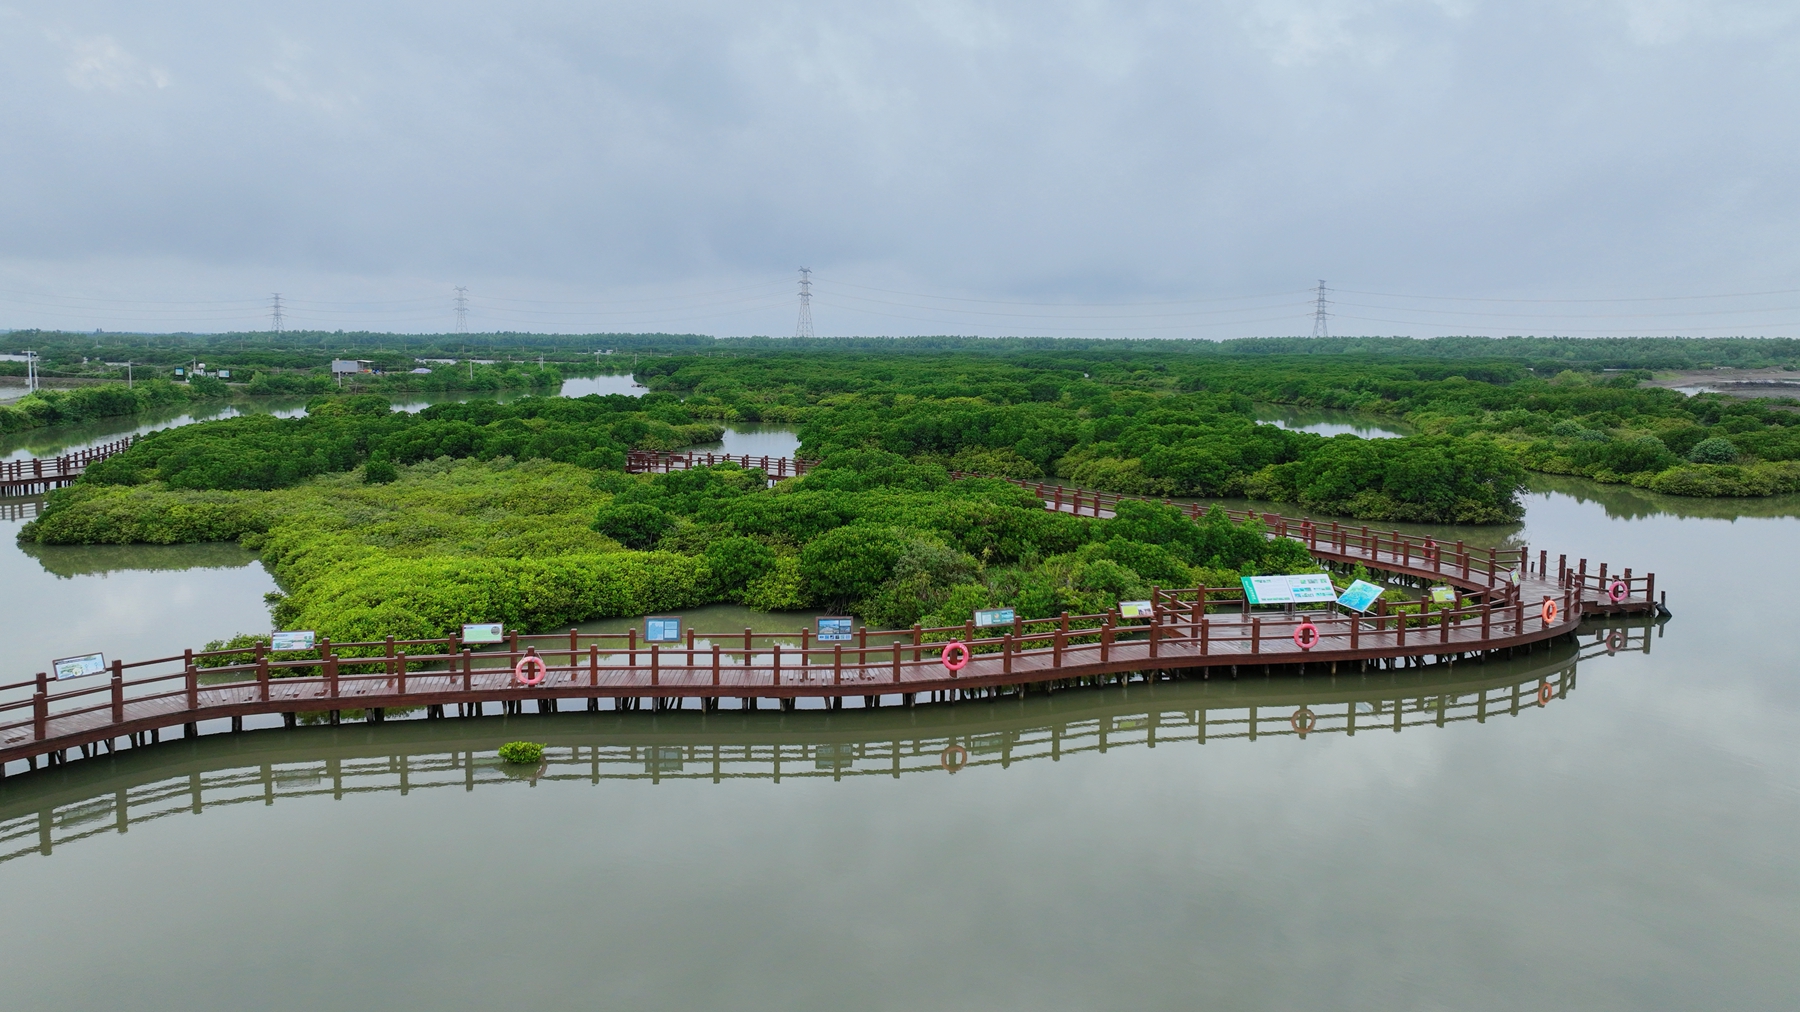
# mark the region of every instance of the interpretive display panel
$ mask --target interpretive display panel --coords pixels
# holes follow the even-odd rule
[[[287,651],[310,650],[315,647],[316,637],[314,631],[289,631],[272,633],[270,647],[271,651]]]
[[[53,660],[52,664],[56,680],[63,680],[99,674],[106,670],[106,662],[102,652]]]
[[[1375,605],[1384,591],[1380,586],[1363,580],[1355,580],[1338,598],[1338,603],[1345,608],[1360,612],[1366,612]]]
[[[853,638],[853,617],[822,617],[818,619],[817,639],[821,642],[848,641]]]
[[[1321,603],[1336,601],[1337,595],[1328,575],[1320,573],[1246,577],[1241,578],[1245,593],[1252,605]]]
[[[497,644],[504,641],[503,623],[481,623],[479,624],[463,624],[462,629],[461,641],[465,644]]]
[[[1012,608],[976,609],[973,614],[973,622],[976,627],[985,627],[1008,626],[1014,623],[1016,615],[1016,610]]]
[[[681,619],[677,617],[652,617],[645,620],[645,639],[649,642],[678,642],[682,639]]]

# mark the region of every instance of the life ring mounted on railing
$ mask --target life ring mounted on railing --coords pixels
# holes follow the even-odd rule
[[[534,687],[540,685],[547,679],[548,665],[542,658],[535,655],[528,655],[519,659],[514,668],[514,677],[517,684],[526,687]]]
[[[1309,621],[1305,621],[1295,629],[1292,639],[1302,651],[1309,651],[1320,643],[1322,639],[1322,635],[1316,625]]]
[[[944,647],[940,657],[945,668],[953,673],[961,671],[969,662],[972,653],[969,647],[961,641],[953,641]]]
[[[1426,538],[1423,543],[1422,548],[1423,556],[1425,560],[1434,564],[1438,561],[1439,555],[1439,547],[1435,541],[1430,538]]]
[[[1546,596],[1543,601],[1541,612],[1543,625],[1547,627],[1555,623],[1558,615],[1558,606],[1553,598]]]
[[[1609,585],[1607,593],[1611,604],[1620,604],[1628,598],[1630,593],[1628,584],[1622,579],[1616,579]]]

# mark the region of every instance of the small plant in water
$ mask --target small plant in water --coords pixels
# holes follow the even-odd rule
[[[520,741],[505,743],[498,750],[499,757],[508,763],[523,764],[532,764],[541,761],[545,744]]]

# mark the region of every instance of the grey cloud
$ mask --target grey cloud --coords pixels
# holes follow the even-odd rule
[[[1578,4],[1468,0],[1240,0],[1223,4],[923,2],[874,4],[169,4],[69,3],[13,7],[0,16],[0,104],[9,154],[0,161],[0,284],[12,291],[162,291],[235,299],[298,283],[319,298],[409,297],[462,280],[487,293],[537,297],[677,292],[775,278],[803,262],[819,269],[822,331],[976,330],[998,321],[831,301],[831,278],[909,291],[1006,299],[1095,302],[1299,290],[1317,276],[1371,290],[1467,295],[1649,295],[1778,287],[1793,274],[1796,12],[1784,3],[1603,0]],[[781,332],[792,323],[787,290],[709,330]],[[1473,330],[1446,316],[1388,324],[1372,309],[1354,331]],[[1244,332],[1291,332],[1302,327],[1244,323]],[[22,307],[0,325],[34,323]],[[1622,315],[1591,329],[1635,325]]]

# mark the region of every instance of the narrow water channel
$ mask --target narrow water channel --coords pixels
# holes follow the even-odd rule
[[[1536,491],[1517,539],[1657,574],[1675,618],[1630,630],[1626,648],[1609,655],[1591,627],[1579,648],[1389,676],[1165,683],[970,707],[802,714],[571,714],[261,731],[171,743],[0,781],[0,949],[9,955],[8,1005],[24,1009],[629,1007],[638,1009],[1041,1008],[1667,1009],[1792,1007],[1800,916],[1794,841],[1800,838],[1800,689],[1788,636],[1754,590],[1800,550],[1793,505],[1747,504],[1769,516],[1685,516],[1588,488]],[[496,745],[516,738],[550,743],[544,768],[510,772],[493,759]],[[936,755],[952,739],[972,747],[972,765],[951,775]],[[1299,737],[1287,718],[1301,704],[1325,715],[1322,731]],[[1528,702],[1539,678],[1570,687],[1542,708]],[[192,575],[212,588],[255,565]],[[155,616],[183,610],[137,598]],[[250,586],[208,595],[257,599]]]

